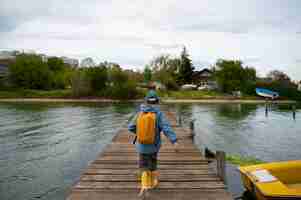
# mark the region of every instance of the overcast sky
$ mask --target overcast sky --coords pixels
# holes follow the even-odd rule
[[[294,80],[301,79],[301,0],[295,0],[155,0],[70,0],[66,1],[58,0],[28,0],[24,1],[16,0],[0,0],[0,50],[25,49],[30,49],[51,55],[62,55],[80,59],[89,56],[98,62],[106,60],[119,63],[122,67],[142,69],[153,57],[163,53],[167,53],[175,55],[179,54],[183,45],[186,46],[196,67],[203,67],[215,62],[217,58],[234,59],[240,59],[247,65],[256,67],[261,76],[273,69],[278,69],[288,73]]]

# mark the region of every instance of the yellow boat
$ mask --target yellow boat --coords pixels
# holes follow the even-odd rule
[[[257,200],[283,200],[285,199],[290,200],[292,199],[297,200],[297,199],[301,200],[301,160],[295,160],[297,161],[274,162],[270,163],[239,167],[239,169],[244,187],[255,196]]]

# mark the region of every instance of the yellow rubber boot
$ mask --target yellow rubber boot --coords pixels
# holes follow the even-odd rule
[[[146,189],[150,189],[152,186],[152,175],[151,171],[145,171],[142,173],[141,180],[141,187]]]
[[[141,177],[141,188],[138,196],[143,196],[147,190],[151,189],[152,187],[152,175],[151,171],[143,171]]]
[[[154,188],[158,186],[159,182],[158,178],[159,174],[158,171],[153,171],[151,172],[152,174],[152,188]]]

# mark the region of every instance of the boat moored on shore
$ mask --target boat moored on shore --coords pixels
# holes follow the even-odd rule
[[[268,98],[275,99],[279,97],[279,93],[277,92],[262,88],[256,88],[256,94],[263,97]]]

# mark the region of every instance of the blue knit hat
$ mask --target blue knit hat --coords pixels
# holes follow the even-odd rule
[[[160,99],[154,90],[150,90],[147,94],[145,98],[146,102],[152,104],[160,103],[159,102]]]

